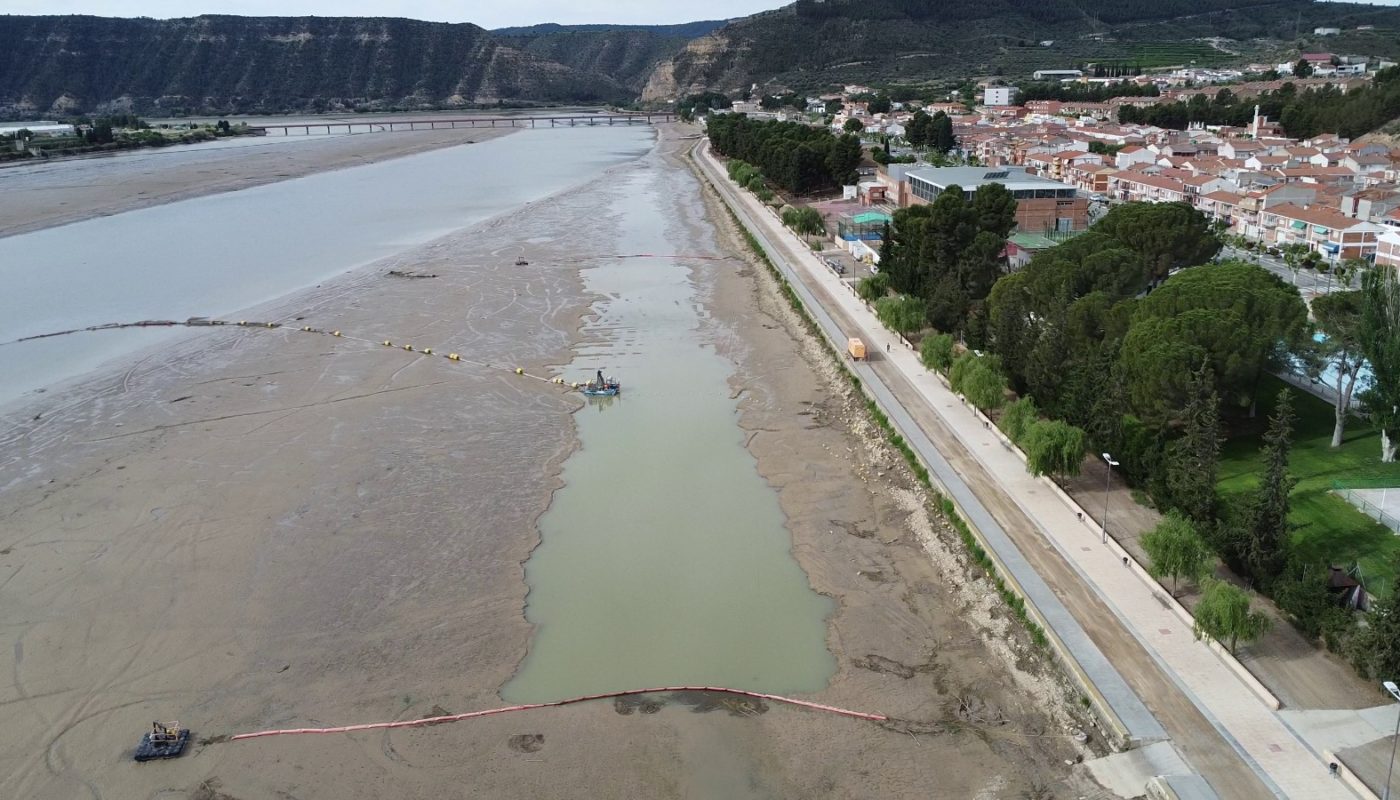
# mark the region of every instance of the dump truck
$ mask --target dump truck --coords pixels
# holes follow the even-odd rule
[[[854,360],[858,361],[862,360],[866,360],[866,348],[862,340],[858,338],[849,338],[847,348],[848,355]]]

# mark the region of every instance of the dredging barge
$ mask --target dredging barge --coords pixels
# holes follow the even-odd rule
[[[600,369],[596,374],[596,378],[581,386],[580,391],[587,397],[614,397],[620,394],[621,388],[620,382],[610,376],[605,378]]]

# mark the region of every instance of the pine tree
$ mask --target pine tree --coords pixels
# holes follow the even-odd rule
[[[1213,375],[1208,365],[1204,363],[1193,375],[1187,389],[1189,399],[1183,414],[1184,430],[1180,439],[1173,443],[1169,457],[1166,481],[1171,503],[1195,524],[1205,527],[1214,523],[1216,516],[1216,488],[1221,441],[1220,399],[1214,388]]]
[[[1257,584],[1268,585],[1280,574],[1285,563],[1289,531],[1290,494],[1297,481],[1288,471],[1295,414],[1293,410],[1290,390],[1280,390],[1275,410],[1264,438],[1264,475],[1247,513],[1243,557],[1250,576]]]

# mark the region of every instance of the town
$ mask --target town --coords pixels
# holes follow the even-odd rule
[[[1376,72],[1396,66],[1391,62],[1308,52],[1295,64],[1251,65],[1242,70],[1183,68],[1159,74],[1119,78],[1094,77],[1076,69],[1037,71],[1032,77],[1073,91],[1088,89],[1107,97],[1097,101],[1035,99],[1019,101],[1017,87],[987,81],[977,86],[981,97],[919,104],[892,102],[870,87],[855,85],[808,100],[802,110],[775,108],[774,102],[735,101],[729,110],[757,119],[804,120],[825,117],[834,133],[854,132],[873,145],[874,161],[867,163],[857,189],[860,203],[885,212],[930,201],[929,189],[956,183],[968,190],[984,182],[1001,182],[1018,193],[1017,225],[1006,252],[1013,267],[1025,264],[1033,253],[1085,230],[1111,204],[1123,202],[1185,202],[1217,222],[1232,245],[1258,252],[1284,270],[1283,258],[1325,271],[1343,263],[1400,266],[1400,150],[1380,141],[1351,141],[1331,131],[1300,138],[1287,136],[1279,122],[1260,113],[1258,104],[1244,125],[1191,124],[1179,129],[1119,121],[1123,110],[1217,101],[1222,94],[1237,103],[1262,96],[1317,90],[1345,92],[1367,86]],[[910,145],[910,128],[925,118],[948,118],[957,147],[929,159]],[[837,241],[859,259],[878,265],[878,237],[859,236]],[[1317,254],[1311,259],[1290,257],[1299,251]],[[1241,80],[1264,73],[1270,80]],[[882,159],[881,146],[892,147]]]

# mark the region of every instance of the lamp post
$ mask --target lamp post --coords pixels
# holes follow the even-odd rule
[[[1110,454],[1105,452],[1101,454],[1107,465],[1104,501],[1104,510],[1101,528],[1101,543],[1106,544],[1107,534],[1107,527],[1109,507],[1109,491],[1111,487],[1112,468],[1120,466],[1120,463],[1113,459]]]
[[[1400,740],[1400,715],[1398,713],[1395,734],[1392,744],[1392,751],[1385,784],[1384,800],[1391,800],[1390,788],[1396,752],[1396,745]],[[1383,688],[1400,703],[1400,689],[1394,681],[1384,681]]]

